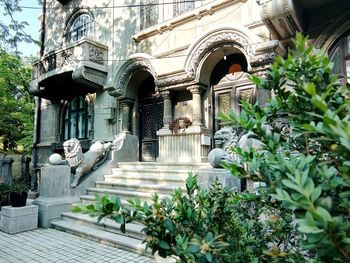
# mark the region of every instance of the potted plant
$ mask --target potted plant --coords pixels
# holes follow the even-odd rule
[[[0,182],[0,211],[2,206],[5,206],[9,204],[9,197],[10,187],[6,184],[1,184]]]
[[[13,207],[19,207],[26,206],[26,202],[27,200],[29,187],[25,182],[21,181],[14,181],[12,185],[9,188],[10,205]]]

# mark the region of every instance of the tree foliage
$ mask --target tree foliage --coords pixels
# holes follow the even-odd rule
[[[233,149],[240,157],[241,161],[225,165],[235,175],[257,181],[262,181],[267,184],[266,191],[273,200],[281,202],[281,206],[290,209],[294,214],[298,223],[298,230],[306,237],[304,248],[310,254],[315,254],[315,258],[323,262],[350,262],[350,179],[349,175],[350,169],[350,96],[349,87],[342,87],[336,76],[332,74],[332,65],[326,55],[320,51],[306,45],[307,39],[299,34],[295,42],[295,50],[291,51],[286,60],[279,56],[269,72],[267,79],[253,77],[252,80],[259,86],[270,91],[275,95],[267,107],[262,107],[256,104],[243,103],[243,111],[239,116],[233,111],[227,116],[221,115],[221,118],[254,133],[256,137],[264,144],[263,151],[254,150],[244,151],[238,147]]]
[[[22,11],[22,9],[19,4],[21,0],[0,0],[0,4],[3,10],[3,18],[0,18],[0,49],[10,51],[14,51],[17,55],[22,53],[18,49],[18,43],[21,42],[31,43],[32,42],[38,42],[37,40],[33,39],[33,37],[25,31],[25,27],[28,26],[28,22],[24,21],[19,21],[15,18],[15,14]],[[42,1],[38,1],[39,3]]]
[[[15,150],[18,144],[23,145],[26,151],[29,151],[32,143],[34,117],[34,102],[33,98],[29,93],[29,87],[31,76],[31,70],[30,65],[25,65],[19,57],[10,54],[0,49],[0,130],[0,138],[1,138],[4,150]]]

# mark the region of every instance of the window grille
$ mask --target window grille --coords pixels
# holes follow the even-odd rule
[[[339,39],[335,45],[333,47],[330,53],[330,57],[331,63],[332,61],[334,65],[333,68],[333,73],[337,74],[344,84],[347,83],[345,82],[350,83],[350,33],[347,33],[346,35]]]
[[[154,25],[158,23],[159,16],[158,9],[158,0],[143,0],[142,3],[140,12],[141,18],[141,30],[149,27]]]
[[[91,127],[91,117],[88,113],[88,104],[84,97],[80,96],[75,98],[68,104],[64,120],[64,141],[72,138],[83,139],[88,139],[88,131]]]
[[[93,21],[92,17],[88,14],[85,13],[80,15],[74,20],[69,29],[69,32],[67,32],[66,37],[68,42],[70,43],[75,42],[92,33],[94,28]]]
[[[176,16],[186,12],[189,11],[193,10],[195,7],[195,0],[177,0],[174,6],[174,16]]]

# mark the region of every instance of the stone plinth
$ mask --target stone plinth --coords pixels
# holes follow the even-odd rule
[[[12,234],[30,230],[36,229],[38,225],[38,207],[35,205],[31,205],[29,206],[19,207],[5,206],[1,208],[0,230],[7,233]]]
[[[41,171],[40,195],[40,197],[51,197],[51,198],[55,197],[70,196],[71,194],[71,189],[70,185],[71,175],[70,167],[67,165],[47,165],[42,168]]]
[[[202,169],[199,169],[195,171],[195,175],[196,173],[198,177],[198,182],[201,188],[207,188],[213,183],[217,180],[223,185],[221,186],[231,189],[236,192],[240,192],[241,190],[241,182],[239,178],[232,175],[228,170],[221,168],[206,168]]]
[[[71,174],[70,167],[66,165],[47,165],[42,168],[41,171],[40,196],[33,202],[38,206],[39,210],[39,226],[45,228],[50,227],[52,221],[60,220],[63,212],[69,211],[71,204],[80,201],[70,186]]]

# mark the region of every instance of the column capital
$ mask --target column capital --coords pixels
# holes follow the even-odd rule
[[[163,90],[165,91],[161,91],[160,94],[163,99],[171,99],[173,93],[169,90]]]
[[[122,98],[120,100],[119,98],[119,102],[123,105],[121,106],[130,106],[134,104],[135,100],[130,98]]]
[[[193,94],[200,94],[205,90],[206,86],[202,84],[193,84],[195,85],[191,85],[187,87],[187,91],[188,90]]]

